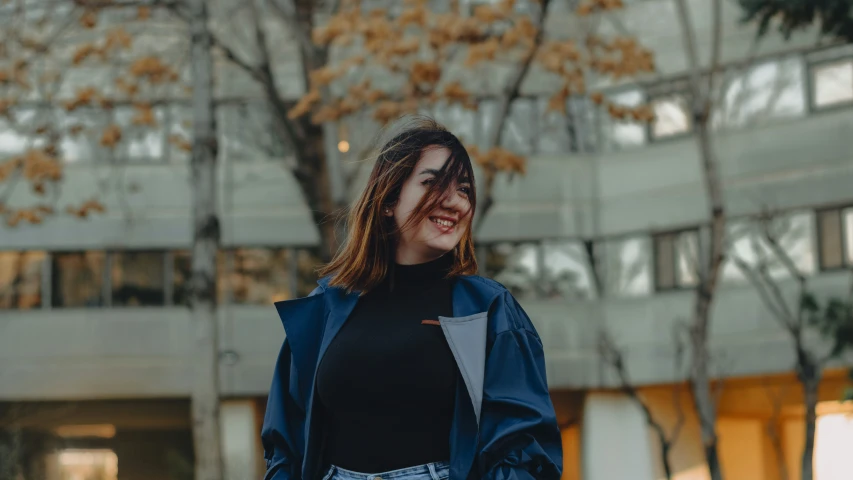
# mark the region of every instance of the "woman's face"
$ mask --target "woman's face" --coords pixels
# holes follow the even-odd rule
[[[471,190],[470,183],[455,181],[444,194],[440,203],[419,225],[414,225],[401,232],[396,253],[396,262],[400,264],[418,264],[434,260],[455,248],[469,227],[471,219],[471,206],[468,196]],[[398,228],[404,226],[450,156],[450,151],[443,147],[428,147],[422,154],[411,175],[403,184],[399,199],[391,212]]]

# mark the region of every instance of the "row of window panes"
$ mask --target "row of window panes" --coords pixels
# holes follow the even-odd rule
[[[815,213],[802,213],[773,219],[770,227],[779,246],[788,255],[794,266],[802,274],[810,274],[817,269],[825,271],[853,267],[853,207],[821,209]],[[655,286],[657,290],[663,290],[694,287],[698,282],[699,229],[657,234],[652,237],[655,256]],[[744,274],[731,257],[736,256],[752,267],[763,263],[771,277],[779,278],[791,275],[788,267],[774,252],[755,222],[731,222],[728,229],[728,237],[731,247],[722,267],[723,279],[744,279]],[[817,241],[812,234],[813,230],[817,232]]]
[[[853,57],[807,64],[802,57],[790,57],[779,60],[768,61],[745,70],[732,71],[725,76],[718,103],[713,113],[712,126],[718,129],[744,128],[761,124],[769,120],[804,115],[809,109],[820,110],[853,104]],[[649,101],[657,118],[648,128],[640,124],[619,122],[605,118],[607,143],[609,149],[620,149],[689,133],[692,127],[689,96],[683,83],[674,82],[668,90],[658,86],[662,93],[649,92],[645,93],[639,88],[624,90],[610,96],[611,101],[630,107]],[[808,80],[804,71],[806,67],[808,71]]]
[[[578,299],[594,298],[599,290],[615,296],[637,296],[665,290],[694,287],[698,281],[697,269],[701,246],[699,230],[693,229],[647,236],[607,239],[592,246],[576,241],[509,242],[481,245],[479,249],[481,272],[502,283],[519,298]],[[187,303],[190,272],[190,255],[188,251],[164,252],[114,252],[108,256],[103,252],[54,253],[50,257],[50,305],[55,307],[140,306],[175,304],[182,305]],[[240,248],[218,254],[217,292],[220,303],[265,305],[280,300],[308,294],[315,287],[317,256],[309,249]],[[778,241],[803,274],[853,266],[853,206],[796,214],[777,220]],[[43,306],[42,285],[46,255],[42,252],[0,252],[0,308],[30,309]],[[730,256],[737,255],[750,265],[773,256],[755,225],[749,222],[732,222],[729,227]],[[722,266],[723,280],[739,280],[745,278],[730,257]],[[769,273],[776,278],[789,274],[783,263],[774,259],[768,265]],[[817,244],[813,239],[813,226],[817,227]],[[104,284],[109,274],[109,288]]]
[[[191,270],[190,254],[186,251],[174,251],[169,255],[162,251],[127,251],[106,253],[102,251],[68,252],[51,253],[49,265],[44,265],[49,256],[43,251],[0,251],[0,309],[33,309],[49,305],[56,308],[185,305],[188,301],[189,281]],[[307,295],[316,285],[317,256],[312,249],[297,249],[241,248],[218,253],[217,259],[217,296],[219,303],[264,305],[277,301]],[[50,299],[43,298],[44,282],[49,278]]]
[[[683,78],[643,88],[631,87],[608,94],[610,101],[628,107],[650,103],[656,118],[650,125],[613,119],[590,102],[588,98],[574,97],[566,100],[565,112],[548,111],[549,97],[523,96],[513,101],[501,137],[501,146],[522,155],[555,154],[593,151],[597,149],[619,150],[689,134],[693,127],[687,83]],[[810,109],[821,110],[853,103],[853,60],[846,51],[827,51],[820,54],[849,55],[841,59],[835,58],[816,60],[808,56],[789,56],[742,68],[733,68],[725,73],[712,116],[712,127],[716,129],[735,129],[752,127],[779,119],[805,115]],[[421,110],[447,126],[466,143],[488,148],[498,101],[482,98],[476,111],[457,105],[441,105]],[[366,124],[361,117],[347,123]]]
[[[117,106],[110,111],[97,108],[83,108],[70,112],[54,108],[19,108],[12,111],[17,123],[35,124],[57,121],[60,136],[59,147],[61,158],[68,162],[98,162],[114,155],[132,161],[186,161],[189,157],[185,142],[191,138],[191,114],[189,105],[153,106],[154,126],[138,125],[134,120],[138,113],[133,106]],[[222,104],[217,110],[220,148],[225,157],[233,160],[271,158],[282,158],[290,154],[290,148],[273,134],[271,113],[266,105],[255,102]],[[39,139],[34,143],[28,134],[12,134],[7,140],[6,150],[11,154],[18,154],[33,146],[40,147]],[[118,125],[122,131],[121,139],[115,149],[105,149],[98,142],[101,132],[110,124]],[[0,117],[0,130],[12,130],[7,121]]]

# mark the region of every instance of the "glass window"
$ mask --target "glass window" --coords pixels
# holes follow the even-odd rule
[[[544,259],[543,263],[544,269],[542,283],[543,294],[547,298],[576,299],[590,299],[595,297],[595,282],[592,263],[582,243],[578,241],[545,241],[542,246]]]
[[[853,58],[839,61],[812,66],[813,103],[816,108],[823,108],[853,102]]]
[[[806,109],[803,67],[802,58],[795,57],[766,62],[741,72],[731,73],[723,88],[722,99],[714,115],[712,122],[715,128],[740,128],[759,125],[773,119],[793,117],[803,115]]]
[[[571,150],[572,144],[572,139],[575,135],[573,128],[569,121],[569,112],[565,113],[558,111],[548,111],[548,105],[551,100],[547,97],[538,97],[536,108],[539,116],[538,120],[539,126],[537,137],[538,142],[537,149],[538,153],[553,154],[565,154]]]
[[[647,237],[609,238],[602,243],[604,268],[602,274],[605,285],[605,291],[614,296],[639,296],[651,294],[652,288],[652,254],[651,239]]]
[[[170,162],[180,162],[189,161],[192,135],[192,113],[189,107],[181,105],[171,105],[168,111],[168,127],[167,131],[168,139],[168,157]]]
[[[42,266],[46,256],[45,252],[34,251],[26,252],[0,252],[0,309],[14,309],[27,310],[41,307],[41,294]]]
[[[539,278],[539,272],[538,245],[531,243],[513,243],[508,242],[481,246],[485,251],[485,260],[484,269],[486,277],[491,278],[504,285],[515,296],[520,298],[533,297],[537,294],[537,285]]]
[[[695,286],[698,282],[698,230],[694,230],[654,235],[655,257],[656,289],[663,290],[677,288],[685,288]]]
[[[103,149],[100,145],[100,136],[95,132],[102,132],[108,124],[108,119],[103,110],[92,108],[81,108],[71,112],[67,112],[63,109],[56,109],[58,127],[60,131],[60,149],[63,160],[67,162],[75,162],[80,161],[89,162],[98,160],[103,153]]]
[[[818,212],[818,233],[820,241],[820,265],[821,269],[831,269],[840,268],[844,266],[845,255],[843,249],[844,243],[843,234],[844,230],[842,224],[842,209],[828,209]]]
[[[51,299],[53,307],[97,307],[103,305],[103,287],[105,271],[105,253],[100,251],[57,253],[52,255]]]
[[[191,252],[187,251],[175,251],[173,254],[173,299],[172,303],[175,305],[189,305],[189,294],[191,271]],[[226,274],[224,273],[227,265],[225,252],[221,251],[217,253],[217,270],[216,293],[217,297],[216,302],[222,305],[226,300]]]
[[[165,284],[165,261],[163,252],[135,252],[126,251],[112,253],[110,262],[111,272],[112,306],[164,306]]]
[[[528,155],[535,151],[536,123],[535,104],[534,99],[522,97],[512,103],[509,114],[504,124],[501,140],[501,146],[517,154]],[[481,122],[481,133],[480,146],[487,149],[493,147],[488,143],[497,113],[497,102],[493,100],[481,102],[479,112]]]
[[[646,143],[645,125],[625,119],[621,120],[614,118],[604,110],[601,115],[604,129],[606,133],[606,141],[607,147],[611,150],[620,150],[642,145]],[[641,105],[644,101],[644,95],[641,90],[637,89],[622,92],[608,96],[608,100],[618,105],[629,107],[636,107]]]
[[[290,251],[286,249],[254,248],[241,248],[232,251],[232,264],[230,270],[225,272],[231,295],[231,299],[234,304],[247,304],[266,305],[275,302],[292,298],[292,291],[290,268]]]
[[[295,251],[296,259],[296,297],[304,297],[311,293],[317,286],[318,275],[317,270],[323,265],[319,255],[319,250],[316,248],[304,248]]]
[[[655,119],[651,127],[651,134],[654,139],[661,139],[686,133],[690,131],[691,127],[691,121],[690,106],[685,95],[678,94],[653,99],[652,106],[655,115]]]
[[[446,127],[452,132],[459,137],[463,144],[468,145],[475,144],[476,140],[477,122],[477,112],[473,110],[467,109],[462,106],[457,104],[447,105],[442,104],[435,107],[434,112],[435,119]]]
[[[268,106],[262,103],[249,102],[236,104],[226,104],[218,108],[218,123],[219,139],[222,153],[229,159],[242,160],[249,160],[261,158],[281,158],[292,153],[286,140],[276,135],[273,126],[273,118]]]
[[[164,134],[166,116],[164,107],[154,106],[148,112],[134,107],[123,107],[115,109],[115,122],[122,130],[121,143],[116,152],[131,160],[142,160],[159,162],[164,160],[166,140]]]
[[[731,246],[731,250],[722,267],[723,279],[740,280],[746,279],[732,257],[736,256],[751,266],[755,266],[761,262],[765,264],[771,278],[783,278],[791,276],[789,270],[767,242],[762,226],[754,221],[743,221],[739,222],[730,222],[728,236]],[[809,274],[815,270],[814,246],[812,236],[813,215],[809,212],[800,212],[782,216],[772,220],[769,227],[773,236],[783,251],[790,259],[801,274]]]

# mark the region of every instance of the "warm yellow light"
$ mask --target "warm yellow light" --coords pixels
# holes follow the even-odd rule
[[[84,437],[113,438],[116,433],[116,429],[114,425],[108,424],[91,424],[89,425],[63,425],[56,428],[55,433],[60,437],[67,438]]]
[[[343,140],[338,143],[338,148],[340,152],[345,153],[349,151],[350,147],[349,141]]]
[[[849,480],[853,467],[853,460],[849,454],[850,445],[853,444],[853,420],[849,413],[837,413],[818,417],[817,424],[814,464],[816,480]]]

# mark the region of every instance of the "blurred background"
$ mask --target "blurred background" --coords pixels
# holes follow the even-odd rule
[[[304,296],[316,286],[316,268],[331,257],[345,232],[339,219],[369,175],[374,139],[404,115],[432,115],[464,140],[478,166],[479,211],[474,227],[481,273],[507,285],[531,316],[544,344],[550,387],[563,434],[565,480],[657,479],[848,480],[853,477],[853,403],[849,402],[853,343],[853,3],[849,0],[338,0],[0,0],[0,480],[257,479],[266,471],[259,434],[274,365],[284,334],[272,302]]]

